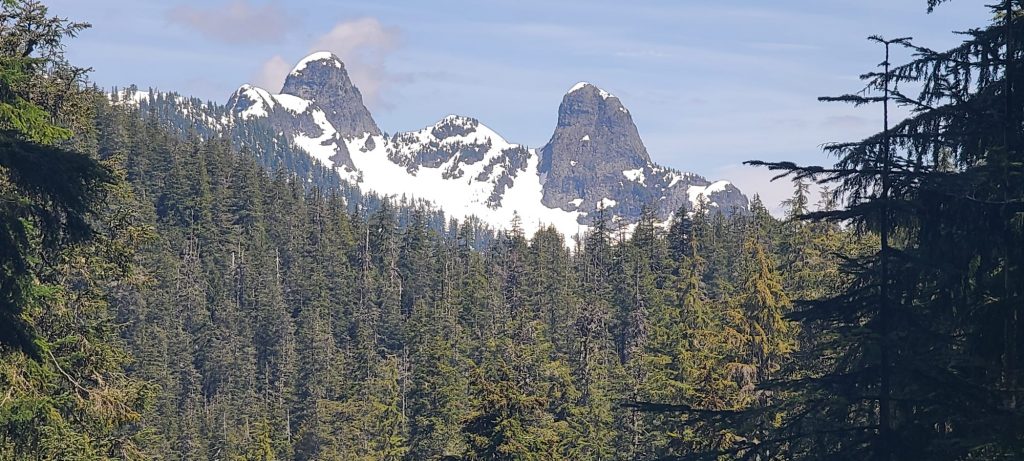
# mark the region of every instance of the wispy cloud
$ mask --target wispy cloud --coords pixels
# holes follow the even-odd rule
[[[381,105],[381,92],[387,85],[403,79],[387,70],[385,58],[396,49],[399,41],[399,33],[397,29],[383,26],[376,18],[363,18],[357,20],[339,23],[326,34],[317,39],[310,51],[326,50],[333,52],[341,58],[346,64],[353,82],[359,87],[368,104],[372,106]]]
[[[254,85],[273,91],[279,91],[283,85],[284,79],[294,65],[279,55],[275,55],[263,63],[253,80]]]
[[[200,8],[186,5],[180,5],[167,11],[165,15],[169,22],[197,32],[208,38],[231,44],[275,42],[282,39],[290,33],[297,23],[277,3],[269,3],[258,7],[245,0],[234,0],[227,3]]]
[[[833,115],[824,118],[821,123],[824,127],[836,129],[864,131],[875,127],[871,125],[872,121],[864,117],[852,115]]]
[[[802,43],[765,42],[753,42],[748,44],[749,47],[757,50],[775,52],[788,52],[811,51],[816,51],[822,49],[821,46],[817,45]]]
[[[381,95],[388,85],[409,80],[409,76],[392,72],[386,67],[386,59],[398,47],[400,34],[397,28],[384,26],[377,18],[362,18],[354,20],[337,23],[326,33],[314,39],[310,45],[308,52],[329,51],[340,57],[345,63],[351,79],[360,90],[368,106],[389,107]],[[299,58],[289,59],[276,55],[264,62],[254,80],[259,86],[273,90],[279,89],[292,66]]]
[[[551,40],[577,40],[588,36],[583,29],[576,27],[572,27],[559,24],[538,22],[514,22],[508,23],[485,24],[484,27],[492,32],[500,31],[502,33],[506,33],[538,39]]]
[[[654,59],[671,57],[671,55],[662,51],[647,49],[643,49],[639,50],[630,50],[618,51],[614,53],[614,56],[625,58],[650,58]]]

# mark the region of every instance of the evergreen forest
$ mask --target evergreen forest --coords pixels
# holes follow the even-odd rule
[[[989,22],[963,33],[958,47],[935,51],[906,38],[871,37],[885,62],[867,70],[851,94],[821,98],[887,113],[898,106],[911,115],[889,119],[869,138],[826,145],[820,167],[772,159],[752,160],[750,168],[768,168],[793,185],[785,216],[773,216],[755,196],[748,211],[725,214],[704,205],[680,209],[665,227],[648,211],[633,227],[599,215],[589,232],[568,240],[552,227],[527,237],[516,222],[501,230],[446,218],[426,204],[357,194],[311,162],[284,152],[260,152],[126,103],[88,82],[89,68],[68,62],[63,52],[88,25],[54,16],[38,1],[4,0],[0,7],[0,460],[384,460],[1024,460],[1024,1],[999,0]],[[906,62],[889,62],[896,48],[913,56]],[[945,2],[930,0],[920,4],[921,15]]]

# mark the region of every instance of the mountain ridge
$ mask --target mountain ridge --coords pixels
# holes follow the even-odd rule
[[[412,197],[432,202],[449,215],[457,218],[477,217],[496,228],[507,227],[517,216],[527,234],[551,224],[568,237],[585,232],[600,210],[611,220],[628,227],[637,221],[644,206],[651,206],[658,220],[666,223],[681,206],[693,210],[702,199],[707,207],[727,214],[747,211],[748,200],[730,181],[711,181],[695,173],[684,172],[653,163],[628,110],[617,97],[591,83],[581,82],[567,90],[559,107],[558,121],[547,144],[537,149],[510,142],[474,117],[453,114],[421,129],[385,136],[363,103],[361,93],[351,81],[343,62],[334,53],[316,52],[300,60],[286,78],[279,94],[246,83],[229,96],[223,112],[193,117],[214,124],[264,124],[349,183],[384,196]],[[203,111],[194,107],[181,107],[181,111]]]

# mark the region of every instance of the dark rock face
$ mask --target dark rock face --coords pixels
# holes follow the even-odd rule
[[[623,197],[622,185],[623,171],[645,167],[650,163],[650,159],[628,112],[618,99],[589,84],[580,84],[564,96],[559,111],[558,124],[550,141],[541,149],[540,174],[547,174],[544,189],[544,204],[550,207],[564,207],[573,200],[583,198],[582,208],[591,208],[604,198],[614,199]]]
[[[452,115],[445,118],[426,130],[430,135],[422,139],[424,132],[395,133],[390,139],[389,158],[392,162],[405,167],[411,173],[421,168],[437,168],[456,157],[457,161],[451,163],[452,169],[446,177],[457,178],[462,176],[460,166],[479,162],[492,147],[491,141],[477,142],[468,142],[459,139],[476,133],[480,124],[478,120],[472,118]]]
[[[472,118],[457,116],[450,116],[443,119],[432,128],[431,133],[435,138],[442,139],[457,136],[466,136],[476,131],[479,121]]]
[[[300,136],[320,140],[316,143],[325,149],[332,148],[337,151],[329,159],[337,166],[344,166],[351,170],[355,168],[343,140],[367,135],[379,135],[380,131],[363,102],[360,92],[352,83],[342,62],[332,53],[315,53],[303,59],[287,77],[281,94],[273,95],[265,90],[245,84],[231,96],[227,103],[228,110],[242,118],[259,123],[264,123],[293,140]]]
[[[307,108],[306,112],[298,113],[292,112],[280,104],[278,97],[262,89],[248,85],[243,85],[230,96],[226,105],[227,109],[231,112],[247,119],[265,118],[268,125],[290,136],[297,134],[306,134],[312,137],[317,137],[323,134],[323,129],[316,124],[311,115],[311,109]]]
[[[618,98],[588,83],[579,83],[565,95],[559,108],[558,124],[549,142],[540,149],[540,172],[545,179],[543,187],[543,204],[549,207],[586,212],[590,216],[581,218],[582,223],[588,223],[597,208],[607,208],[610,214],[634,223],[644,205],[653,206],[659,218],[664,219],[684,205],[692,209],[690,187],[702,188],[713,184],[699,175],[683,173],[653,164],[628,111]],[[709,205],[727,213],[747,209],[747,199],[734,186],[721,184],[707,193]]]
[[[495,208],[501,206],[505,191],[513,185],[514,177],[527,170],[528,161],[531,154],[529,150],[521,146],[503,149],[501,155],[492,159],[484,168],[477,177],[478,182],[490,180],[494,185],[494,189],[488,199],[488,206]],[[499,166],[503,167],[502,171],[495,177],[495,171]]]
[[[327,119],[342,137],[354,137],[368,133],[379,136],[380,131],[368,110],[363,103],[361,93],[352,83],[342,61],[335,55],[328,53],[316,53],[304,59],[286,79],[281,93],[293,95],[312,101],[325,113]]]

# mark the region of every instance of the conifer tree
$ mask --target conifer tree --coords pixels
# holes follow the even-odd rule
[[[48,16],[47,8],[38,2],[8,2],[0,5],[0,103],[0,190],[3,206],[0,219],[0,345],[25,351],[37,359],[42,358],[34,340],[33,328],[21,315],[37,294],[34,279],[38,278],[40,260],[51,259],[62,247],[87,241],[93,230],[87,219],[102,198],[97,192],[112,181],[109,171],[87,155],[66,149],[73,134],[67,123],[83,116],[82,99],[88,105],[88,97],[79,89],[85,70],[70,65],[63,57],[63,41],[90,26]],[[55,91],[55,85],[67,87],[62,94]],[[67,99],[67,105],[56,102]]]
[[[742,308],[742,318],[736,320],[747,341],[746,348],[750,363],[754,366],[756,382],[768,382],[781,367],[784,360],[795,348],[793,327],[784,317],[790,310],[790,301],[783,289],[773,263],[762,245],[756,240],[756,233],[749,237],[745,249],[751,260],[740,300]]]
[[[888,40],[872,37],[887,47],[906,45],[916,54],[907,65],[892,66],[888,52],[881,72],[866,74],[870,94],[834,98],[853,103],[881,102],[887,116],[890,102],[910,107],[912,116],[883,130],[861,142],[830,146],[840,159],[833,168],[802,167],[780,162],[771,167],[837,182],[846,207],[810,215],[817,218],[847,220],[878,236],[878,247],[872,256],[851,258],[845,270],[851,279],[841,295],[808,305],[798,316],[821,330],[814,345],[820,357],[837,357],[811,366],[811,377],[799,381],[795,416],[783,426],[790,456],[810,459],[843,456],[882,459],[991,459],[1020,453],[1020,436],[1014,432],[1020,420],[1013,383],[1019,375],[1016,357],[1019,323],[1015,321],[1020,291],[1019,250],[1021,193],[1020,178],[1018,67],[1021,61],[1019,3],[1007,0],[993,7],[996,19],[990,25],[969,31],[961,45],[940,53],[910,44],[907,39]],[[899,83],[912,82],[924,89],[916,96],[901,94]]]
[[[445,316],[442,310],[419,302],[414,308],[409,324],[413,330],[410,334],[410,353],[412,358],[411,384],[408,397],[410,434],[409,439],[409,459],[441,459],[464,456],[466,448],[466,442],[461,430],[462,419],[467,412],[468,384],[465,371],[469,366],[466,359],[459,354],[459,328],[454,317]]]
[[[64,41],[89,26],[50,16],[45,6],[37,2],[4,1],[0,7],[0,204],[0,387],[5,395],[0,404],[0,459],[143,459],[143,443],[161,443],[135,426],[155,388],[123,372],[132,359],[119,341],[114,315],[130,289],[142,284],[141,270],[133,263],[134,249],[149,237],[142,217],[133,212],[130,191],[120,182],[124,174],[116,160],[105,164],[96,159],[97,148],[90,115],[96,97],[84,84],[85,70],[71,65],[63,58]]]

